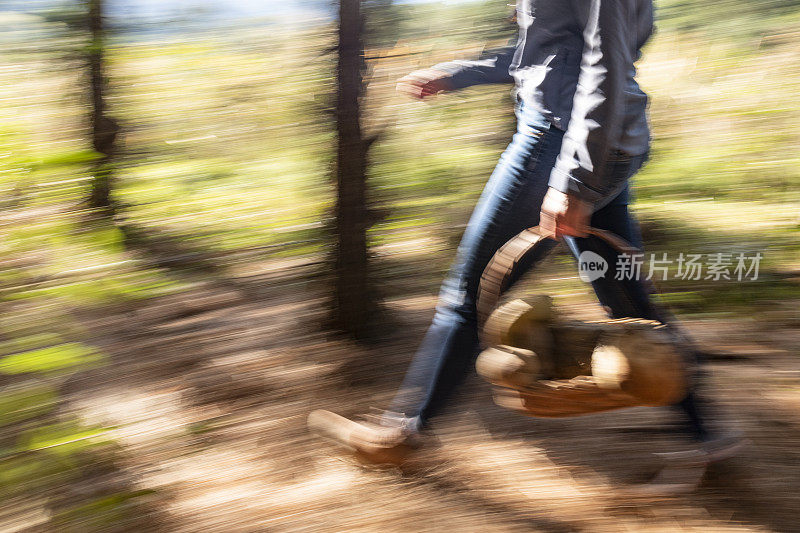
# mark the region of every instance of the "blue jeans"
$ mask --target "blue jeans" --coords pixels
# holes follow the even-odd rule
[[[500,246],[523,229],[538,225],[541,205],[548,186],[549,176],[560,150],[564,132],[550,125],[541,115],[518,110],[518,129],[507,149],[503,153],[476,206],[458,248],[456,260],[442,286],[435,315],[390,410],[417,418],[420,426],[426,426],[431,417],[439,413],[456,387],[471,370],[479,350],[476,299],[482,272]],[[610,269],[605,276],[591,283],[599,299],[612,317],[635,317],[666,320],[650,300],[648,287],[641,281],[633,279],[616,280],[617,251],[596,237],[564,239],[575,257],[588,249],[604,257]],[[629,192],[627,187],[595,211],[591,219],[591,226],[611,231],[641,249],[641,238],[638,226],[628,210]],[[622,154],[608,162],[607,172],[631,178],[646,161],[648,155],[628,156]],[[679,406],[688,416],[688,430],[699,439],[706,436],[691,393]],[[558,243],[552,240],[551,249]]]

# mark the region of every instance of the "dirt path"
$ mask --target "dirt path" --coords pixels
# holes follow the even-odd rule
[[[322,303],[296,287],[275,283],[256,296],[245,287],[202,285],[190,292],[151,301],[131,309],[86,318],[97,345],[112,357],[112,365],[76,376],[67,388],[67,405],[89,423],[116,427],[112,434],[123,447],[121,467],[137,489],[154,490],[154,513],[138,527],[172,531],[442,531],[684,531],[797,531],[800,527],[800,421],[800,376],[795,357],[800,349],[800,331],[746,320],[735,323],[710,320],[687,324],[699,339],[731,354],[708,363],[712,394],[737,421],[752,443],[743,456],[711,471],[700,491],[691,496],[641,504],[621,497],[619,487],[644,479],[658,467],[651,453],[681,448],[668,410],[643,408],[573,420],[535,420],[507,413],[492,404],[487,388],[475,378],[469,381],[452,412],[441,420],[437,433],[442,446],[430,453],[430,465],[414,475],[364,470],[344,460],[306,433],[305,415],[321,405],[350,415],[386,404],[431,313],[434,298],[417,296],[392,299],[389,306],[402,326],[371,349],[312,333]]]

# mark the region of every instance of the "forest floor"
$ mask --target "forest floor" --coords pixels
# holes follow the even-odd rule
[[[751,318],[690,320],[685,323],[701,344],[719,354],[708,363],[710,395],[745,433],[750,444],[740,457],[715,465],[696,494],[645,502],[624,497],[624,489],[651,476],[660,466],[653,453],[680,449],[684,444],[674,431],[675,417],[668,409],[640,408],[576,419],[552,420],[525,418],[493,405],[488,387],[473,376],[435,429],[441,445],[427,454],[425,467],[413,474],[362,469],[307,432],[305,420],[311,409],[328,408],[350,416],[386,405],[432,315],[434,296],[410,292],[386,302],[394,327],[380,341],[366,347],[318,332],[324,303],[306,275],[315,267],[294,259],[248,266],[248,274],[226,282],[204,280],[181,292],[124,305],[77,311],[90,343],[109,357],[107,364],[72,374],[60,384],[59,415],[69,414],[88,427],[104,427],[113,447],[94,449],[78,479],[51,480],[47,492],[6,502],[0,521],[0,531],[434,531],[449,528],[465,531],[796,531],[800,518],[800,374],[796,362],[800,341],[797,325]],[[597,311],[585,304],[563,307],[577,316]]]

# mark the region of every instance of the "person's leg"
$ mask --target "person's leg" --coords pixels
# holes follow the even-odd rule
[[[495,169],[471,217],[458,249],[456,261],[443,284],[434,318],[414,358],[390,410],[416,419],[419,426],[424,426],[430,418],[439,412],[450,395],[471,369],[479,350],[476,304],[476,298],[482,272],[498,248],[517,233],[538,223],[541,203],[547,188],[550,171],[559,152],[563,133],[555,128],[550,128],[542,117],[521,117],[519,130]]]
[[[655,303],[652,298],[652,287],[646,277],[648,273],[644,270],[639,277],[618,275],[618,252],[596,237],[584,238],[567,238],[567,243],[576,258],[583,252],[591,251],[602,256],[610,267],[605,276],[591,283],[599,300],[612,318],[632,317],[658,320],[668,325],[678,343],[684,347],[687,366],[692,369],[689,390],[685,398],[675,405],[685,416],[686,424],[685,431],[695,440],[706,440],[709,435],[696,395],[696,387],[699,381],[697,353],[681,330],[679,325],[670,314]],[[622,192],[594,213],[591,220],[591,226],[607,230],[623,238],[635,247],[642,249],[642,240],[638,225],[628,208],[630,192],[627,186]],[[646,161],[646,156],[636,156],[612,162],[608,172],[624,173],[630,179]]]

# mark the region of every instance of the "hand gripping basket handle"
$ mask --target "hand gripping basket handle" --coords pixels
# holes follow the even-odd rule
[[[479,332],[486,320],[497,306],[501,297],[510,287],[513,283],[515,270],[519,264],[530,260],[539,261],[547,254],[542,254],[542,249],[549,237],[543,236],[539,230],[539,225],[522,231],[503,245],[494,255],[483,272],[478,292],[477,305]],[[590,235],[598,238],[605,242],[620,253],[629,254],[641,253],[641,251],[622,238],[606,230],[595,228],[589,228],[585,231]]]

